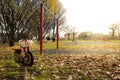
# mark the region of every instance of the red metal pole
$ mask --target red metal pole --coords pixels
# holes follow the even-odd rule
[[[57,36],[56,47],[58,50],[59,43],[59,39],[58,28],[58,19],[57,17],[56,23],[57,27],[56,28],[56,34]]]
[[[42,37],[43,33],[42,29],[43,31],[43,4],[41,2],[40,7],[40,54],[44,53],[43,52],[43,44],[41,43],[43,43],[42,39],[43,41]]]

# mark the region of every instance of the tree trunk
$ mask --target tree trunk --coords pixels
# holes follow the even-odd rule
[[[7,41],[6,37],[2,32],[1,34],[0,37],[1,35],[1,40],[2,44],[5,44]]]
[[[70,33],[68,33],[68,40],[70,40]]]
[[[10,47],[14,46],[14,41],[10,40],[12,41],[9,41],[9,46],[12,46]]]
[[[2,44],[5,44],[7,41],[5,38],[2,38]]]
[[[8,42],[9,46],[12,46],[10,47],[14,46],[14,36],[12,32],[11,35],[8,35]]]
[[[112,38],[115,39],[115,30],[113,28],[112,33]]]
[[[75,33],[73,31],[73,42],[74,40]]]

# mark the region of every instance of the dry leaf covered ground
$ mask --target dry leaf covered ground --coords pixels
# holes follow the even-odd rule
[[[82,55],[76,54],[78,55],[70,54],[56,54],[52,55],[44,55],[38,58],[37,58],[35,67],[36,66],[40,67],[39,68],[38,72],[35,72],[34,76],[38,76],[39,73],[39,77],[43,77],[44,79],[53,80],[120,80],[120,55],[109,54],[99,55],[93,54],[95,55]],[[43,74],[49,75],[45,77],[46,76]]]
[[[102,42],[104,41],[86,41],[70,42],[66,41],[68,42],[62,43],[60,43],[59,48],[61,49],[51,49],[51,44],[45,43],[45,48],[48,48],[43,51],[44,55],[40,57],[36,57],[36,64],[34,67],[38,66],[39,67],[37,72],[33,75],[38,77],[42,80],[46,79],[51,80],[120,80],[120,46],[120,42],[118,41]],[[37,73],[39,74],[39,77],[38,76]],[[47,47],[50,47],[50,50],[49,48]],[[55,43],[54,44],[55,46]]]
[[[42,55],[38,54],[39,52],[39,45],[34,44],[32,49],[31,49],[33,53],[35,61],[35,64],[31,67],[27,67],[26,78],[25,80],[120,80],[120,41],[100,42],[95,42],[91,41],[83,42],[85,41],[81,42],[76,43],[78,44],[71,42],[60,43],[59,48],[61,48],[57,50],[53,48],[55,48],[55,43],[45,43],[44,46],[45,47],[44,54]],[[7,47],[3,46],[5,47],[0,47],[1,52],[0,53],[0,80],[19,80],[19,72],[18,65],[14,62],[13,55],[13,50],[12,52],[11,48]]]

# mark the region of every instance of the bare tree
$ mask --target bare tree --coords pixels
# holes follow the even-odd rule
[[[29,35],[29,33],[34,35],[38,37],[39,39],[39,17],[40,1],[38,0],[0,0],[0,26],[2,38],[3,41],[8,42],[10,46],[13,46],[15,41],[18,41],[21,37],[22,39],[23,35]],[[43,37],[50,31],[52,30],[50,29],[55,29],[55,22],[56,18],[55,17],[51,17],[50,15],[45,14],[44,19],[45,17],[44,21],[43,26],[44,24],[44,33]],[[60,13],[59,12],[60,10],[57,11],[56,9],[57,7],[52,10],[52,11],[56,11],[52,13],[56,15],[59,13],[60,14],[58,15],[61,22],[65,19],[62,18],[62,14],[63,14],[65,13]],[[49,0],[48,0],[46,0],[49,2],[45,4],[47,5],[51,3]],[[47,9],[52,9],[53,5],[52,5]],[[47,13],[47,11],[43,12],[45,13]],[[57,0],[53,0],[55,1]],[[60,22],[59,24],[61,24]],[[37,36],[36,34],[37,32]]]
[[[117,27],[116,31],[117,29],[117,35],[120,40],[120,24],[118,24]]]
[[[0,26],[2,30],[2,34],[5,34],[3,35],[7,38],[6,39],[10,46],[13,46],[15,41],[16,40],[20,38],[24,35],[29,33],[32,28],[31,27],[36,18],[34,18],[34,15],[36,14],[34,14],[37,10],[38,9],[36,5],[34,5],[34,1],[30,0],[0,0]]]
[[[72,36],[72,40],[74,41],[75,37],[75,26],[69,25],[67,25],[65,26],[63,31],[67,33],[68,39],[69,40],[70,40],[70,36]]]
[[[52,7],[54,4],[55,8],[52,8],[52,10],[50,5],[46,5],[47,4],[49,3],[50,4],[50,1],[45,1],[47,2],[43,1],[46,7],[51,11],[49,13],[48,11],[44,9],[44,28],[45,32],[43,38],[46,34],[50,33],[51,30],[53,30],[52,33],[53,31],[53,36],[55,36],[55,34],[56,30],[55,32],[56,26],[56,21],[58,18],[59,22],[59,29],[61,30],[65,27],[61,25],[65,25],[64,24],[66,20],[65,15],[64,15],[66,11],[65,9],[59,0],[55,1],[56,0],[51,0],[54,2],[51,2]]]
[[[112,30],[112,38],[115,39],[115,33],[117,29],[117,26],[119,25],[115,24],[111,24],[111,27],[108,28]]]

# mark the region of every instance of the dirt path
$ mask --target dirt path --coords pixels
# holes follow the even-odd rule
[[[43,53],[49,53],[47,54],[58,53],[67,53],[80,54],[92,54],[96,53],[99,54],[112,53],[120,53],[120,52],[115,52],[103,49],[101,50],[75,50],[71,49],[67,50],[59,49],[50,49],[48,50],[44,50]]]
[[[59,53],[67,53],[80,54],[92,54],[96,53],[99,54],[112,53],[120,53],[120,51],[111,51],[111,49],[106,49],[102,47],[103,48],[97,49],[95,46],[95,49],[92,49],[88,47],[88,49],[47,49],[43,50],[43,54],[44,53],[50,54],[55,53],[61,54]],[[111,44],[115,44],[117,43],[107,42],[100,41],[102,42],[98,41],[100,42],[68,42],[63,45],[65,45],[69,47],[70,46],[75,46],[84,45],[82,46],[87,45],[95,45],[99,46],[100,45]],[[39,52],[39,50],[35,50],[32,52]],[[108,47],[109,47],[109,46],[108,45]]]

